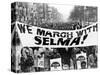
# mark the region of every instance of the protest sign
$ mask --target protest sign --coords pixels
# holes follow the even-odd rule
[[[42,57],[43,58],[38,58],[38,67],[43,68],[44,68],[44,58]]]
[[[60,70],[62,70],[61,58],[57,58],[55,59],[51,59],[50,62],[50,67],[51,71]]]
[[[82,69],[82,62],[85,62],[86,64],[84,66],[86,69],[87,65],[87,57],[86,53],[82,52],[80,54],[76,54],[77,65],[77,69]]]

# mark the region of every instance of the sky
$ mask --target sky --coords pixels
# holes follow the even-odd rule
[[[74,7],[73,5],[63,5],[53,4],[49,4],[49,6],[57,8],[58,12],[60,12],[62,14],[64,22],[65,21],[69,21],[67,20],[70,15],[71,11],[75,8]]]

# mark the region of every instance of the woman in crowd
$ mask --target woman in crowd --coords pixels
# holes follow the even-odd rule
[[[30,72],[32,68],[33,64],[34,66],[34,61],[32,56],[31,51],[29,47],[23,47],[21,51],[21,60],[20,58],[21,63],[20,64],[22,73],[23,72]]]
[[[44,67],[44,48],[41,48],[37,47],[35,48],[34,49],[34,63],[35,71],[43,71],[44,69],[43,65]]]
[[[44,57],[44,62],[45,70],[48,71],[50,70],[50,56],[51,50],[49,48],[45,48]]]
[[[88,68],[96,68],[97,66],[97,57],[95,53],[95,50],[92,49],[91,52],[88,57]]]

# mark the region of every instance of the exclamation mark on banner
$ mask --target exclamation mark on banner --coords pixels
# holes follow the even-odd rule
[[[80,43],[83,44],[88,35],[86,35],[88,34],[84,35],[83,39],[84,40]]]

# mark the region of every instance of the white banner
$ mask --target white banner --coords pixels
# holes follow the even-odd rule
[[[55,59],[50,59],[50,67],[51,71],[60,70],[62,70],[61,58],[57,58]]]
[[[38,46],[43,47],[73,47],[84,46],[97,45],[98,42],[97,37],[98,33],[97,30],[98,32],[97,27],[98,29],[97,24],[98,23],[95,23],[84,28],[77,30],[55,30],[43,28],[38,27],[30,25],[24,24],[25,23],[16,22],[16,27],[21,40],[23,46],[30,46],[34,47],[32,46],[38,47],[36,46],[40,47]]]

